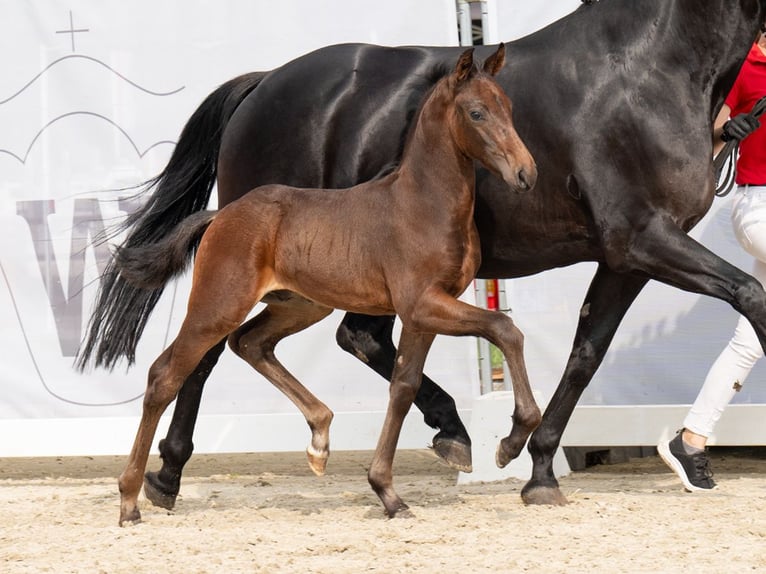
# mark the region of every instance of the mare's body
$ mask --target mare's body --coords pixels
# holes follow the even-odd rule
[[[475,187],[474,161],[481,162],[517,190],[530,189],[536,180],[536,165],[513,128],[509,99],[491,77],[503,66],[505,54],[503,44],[485,63],[486,73],[474,68],[471,49],[462,54],[453,73],[440,81],[427,95],[408,140],[400,166],[386,177],[343,190],[300,189],[276,184],[259,187],[216,212],[198,212],[183,220],[172,234],[158,243],[119,249],[116,258],[122,277],[139,287],[161,287],[188,263],[187,252],[199,243],[187,313],[177,337],[150,368],[142,419],[131,454],[119,482],[121,497],[120,523],[140,520],[137,502],[151,441],[161,414],[209,350],[227,337],[232,349],[291,399],[302,411],[313,434],[307,451],[311,468],[323,475],[329,450],[329,427],[333,413],[288,372],[273,355],[278,341],[326,317],[334,307],[372,315],[398,315],[402,321],[402,332],[387,416],[367,478],[391,517],[407,507],[392,488],[392,463],[401,425],[419,387],[427,352],[436,333],[485,336],[504,352],[512,374],[516,404],[511,432],[498,448],[498,459],[504,464],[518,455],[541,416],[530,389],[523,358],[522,336],[509,317],[465,304],[457,299],[473,279],[480,263],[478,236],[473,219]],[[249,312],[262,299],[268,307],[241,327]]]
[[[765,0],[604,0],[584,7],[534,34],[507,44],[511,60],[496,78],[521,112],[515,126],[537,160],[540,175],[534,196],[522,198],[505,192],[502,182],[481,169],[478,173],[475,217],[483,248],[480,277],[515,277],[584,261],[600,263],[584,300],[570,358],[541,424],[528,442],[535,468],[521,495],[529,503],[563,503],[552,468],[553,456],[577,400],[600,364],[623,316],[649,278],[724,300],[751,320],[761,341],[766,342],[766,293],[752,277],[723,261],[686,234],[705,215],[713,200],[711,126],[766,14]],[[222,206],[259,184],[275,182],[306,186],[343,187],[371,178],[400,157],[404,135],[418,100],[459,49],[419,47],[394,49],[362,45],[328,47],[284,65],[261,78],[244,77],[213,94],[187,128],[190,133],[203,129],[201,119],[218,116],[226,125],[220,141],[206,131],[200,139],[206,142],[188,161],[197,160],[206,172],[194,182],[176,180],[178,171],[170,164],[145,210],[131,220],[131,242],[138,244],[168,232],[164,220],[176,221],[206,202],[216,173],[209,163],[217,158],[218,196]],[[121,283],[112,271],[107,277],[83,359],[110,366],[122,356],[132,357],[141,322],[121,323],[128,301],[139,301],[145,319],[155,302]],[[169,435],[161,445],[163,470],[146,476],[165,495],[156,502],[171,506],[179,487],[181,470],[192,451],[191,436],[204,382],[224,346],[219,346],[206,357],[179,397]],[[388,379],[394,364],[395,349],[391,341],[393,318],[348,314],[338,331],[338,343]],[[470,465],[470,443],[450,397],[425,377],[416,399],[428,424],[440,429],[433,443],[438,453],[461,466]],[[240,103],[231,117],[216,114],[232,102]],[[252,89],[245,97],[231,86]]]

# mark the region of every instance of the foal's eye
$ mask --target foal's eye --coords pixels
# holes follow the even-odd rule
[[[474,110],[469,112],[470,118],[475,121],[479,121],[483,119],[483,115],[480,111]]]

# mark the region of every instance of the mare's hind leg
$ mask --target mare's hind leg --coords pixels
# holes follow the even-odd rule
[[[255,317],[236,330],[229,338],[229,344],[233,351],[247,362],[287,396],[299,409],[304,416],[312,433],[311,443],[307,449],[308,462],[313,472],[320,476],[324,474],[329,453],[329,429],[333,416],[332,411],[291,375],[275,357],[274,350],[279,341],[316,323],[330,314],[332,309],[291,294],[280,293],[280,298],[273,296],[263,299],[269,305]]]
[[[147,472],[144,477],[144,493],[153,505],[170,510],[174,507],[179,490],[183,467],[192,455],[193,449],[192,435],[196,422],[205,382],[226,346],[225,338],[206,353],[202,360],[183,384],[176,399],[173,416],[166,437],[160,441],[158,447],[162,463],[161,469],[157,472]]]
[[[565,428],[578,401],[603,359],[622,318],[648,280],[635,276],[615,273],[600,264],[583,303],[573,346],[565,371],[559,384],[547,407],[540,425],[531,436],[528,447],[533,461],[532,477],[524,486],[521,493],[523,501],[528,504],[548,504],[557,505],[566,504],[567,500],[561,492],[553,470],[553,459]]]
[[[422,371],[428,351],[435,335],[415,333],[405,327],[401,334],[399,348],[390,387],[390,398],[384,423],[368,474],[368,481],[382,502],[388,516],[392,518],[399,512],[408,508],[393,488],[393,476],[392,469],[396,447],[404,419],[414,400],[418,387],[421,383]]]
[[[472,469],[471,441],[465,427],[459,417],[454,399],[426,375],[423,375],[421,384],[414,401],[415,406],[423,412],[425,424],[440,430],[432,440],[434,452],[453,468],[470,473]],[[389,382],[392,378],[394,363],[397,351],[392,340],[394,316],[371,316],[347,313],[337,331],[336,339],[340,347],[365,363]]]
[[[519,455],[532,431],[539,425],[541,418],[540,410],[535,401],[529,382],[523,354],[523,335],[507,315],[482,309],[460,301],[442,291],[428,290],[412,309],[406,318],[402,315],[403,322],[409,319],[413,328],[421,331],[458,336],[472,335],[482,337],[494,344],[504,353],[509,369],[513,386],[515,406],[512,429],[508,436],[502,440],[497,450],[496,463],[502,467]]]

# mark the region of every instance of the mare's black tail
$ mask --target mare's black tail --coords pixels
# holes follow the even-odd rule
[[[154,192],[140,209],[130,215],[107,239],[127,229],[129,234],[121,246],[127,250],[159,242],[171,233],[182,220],[206,207],[215,182],[219,149],[223,130],[237,107],[265,76],[266,72],[256,72],[237,77],[223,84],[207,97],[188,120],[166,167],[159,175],[147,183],[145,192],[154,188]],[[94,366],[112,369],[122,357],[127,358],[129,365],[135,362],[135,349],[148,319],[164,288],[164,283],[152,289],[143,289],[130,283],[120,275],[116,262],[111,260],[102,276],[95,304],[84,341],[79,350],[75,365],[83,371],[92,360]],[[193,248],[187,254],[190,259]]]

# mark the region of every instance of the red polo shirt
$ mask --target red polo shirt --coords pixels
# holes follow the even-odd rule
[[[756,102],[762,97],[766,95],[766,57],[756,43],[751,49],[725,102],[731,109],[731,117],[743,113],[749,113]],[[766,123],[766,115],[759,118],[762,126],[740,142],[740,154],[737,164],[736,184],[766,184]]]

